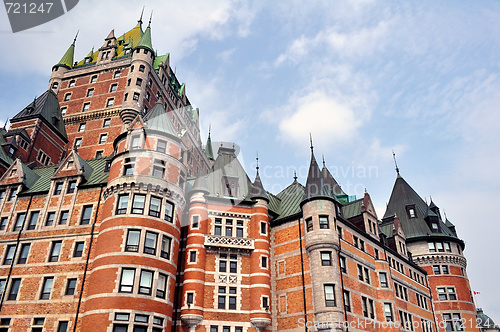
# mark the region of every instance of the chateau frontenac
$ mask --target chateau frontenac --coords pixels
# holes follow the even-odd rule
[[[100,47],[81,59],[74,59],[76,38],[52,70],[47,89],[21,110],[8,110],[13,114],[8,127],[0,130],[0,331],[215,332],[314,331],[495,331],[495,326],[482,324],[485,314],[476,310],[466,271],[465,244],[454,225],[443,216],[435,202],[426,203],[397,171],[385,214],[378,217],[368,192],[358,199],[345,193],[324,164],[319,166],[312,147],[306,184],[298,183],[296,176],[281,193],[269,193],[263,185],[257,167],[256,178],[250,179],[239,160],[233,144],[212,144],[211,135],[202,140],[200,133],[200,110],[191,106],[186,87],[171,68],[169,54],[159,55],[152,46],[151,21],[145,29],[141,18],[131,30],[120,35],[111,30]]]

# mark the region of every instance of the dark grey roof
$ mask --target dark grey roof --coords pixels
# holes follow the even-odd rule
[[[384,221],[385,219],[397,216],[401,224],[407,239],[429,236],[431,237],[440,236],[448,237],[457,239],[456,235],[449,229],[437,214],[433,212],[425,202],[399,174],[394,185],[388,205],[382,221],[381,228],[384,230],[385,223],[391,221]],[[430,217],[439,223],[440,232],[433,232],[425,220]],[[416,218],[409,218],[407,207],[410,206],[415,206]]]
[[[331,194],[338,196],[346,196],[347,194],[342,190],[340,186],[331,174],[324,164],[323,163],[322,173],[325,185]]]
[[[28,119],[40,117],[61,136],[67,141],[67,136],[64,123],[63,121],[59,103],[56,94],[51,90],[47,90],[12,118],[9,122],[14,123]]]
[[[329,191],[325,183],[322,172],[319,167],[316,161],[313,150],[311,153],[311,160],[307,179],[303,199],[303,201],[318,197],[326,197],[331,199],[333,195]]]
[[[304,186],[302,185],[295,179],[294,182],[278,194],[276,195],[280,202],[280,216],[275,220],[280,220],[296,214],[301,213],[301,209],[300,204],[303,199],[305,190]]]
[[[252,186],[251,195],[250,197],[254,199],[258,198],[262,198],[268,201],[269,203],[269,199],[267,193],[264,188],[261,181],[258,168],[257,167],[257,172],[255,180]]]

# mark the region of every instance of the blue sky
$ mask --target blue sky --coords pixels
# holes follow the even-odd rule
[[[261,172],[266,189],[276,193],[291,183],[294,169],[298,171],[299,180],[304,184],[309,160],[309,132],[313,135],[316,157],[320,161],[321,155],[337,180],[349,194],[360,196],[367,188],[381,219],[396,177],[391,150],[396,152],[401,174],[423,198],[432,199],[456,226],[460,237],[465,240],[469,279],[473,289],[480,292],[476,304],[500,324],[500,289],[496,283],[500,268],[496,254],[500,227],[493,212],[500,199],[500,180],[498,176],[500,129],[500,3],[492,1],[471,2],[459,1],[421,1],[408,4],[392,1],[268,1],[195,0],[181,3],[170,1],[145,1],[145,22],[154,9],[152,25],[153,47],[161,54],[169,52],[179,80],[186,83],[189,99],[200,109],[204,141],[211,123],[213,140],[233,141],[241,147],[242,157],[252,179],[255,173],[255,154],[259,153]],[[42,26],[12,35],[5,12],[0,13],[0,37],[4,44],[0,57],[0,120],[11,117],[46,89],[52,65],[58,62],[79,29],[75,58],[82,59],[93,46],[99,48],[112,28],[119,35],[134,27],[143,5],[131,0],[111,1],[81,0],[77,7],[65,15]]]

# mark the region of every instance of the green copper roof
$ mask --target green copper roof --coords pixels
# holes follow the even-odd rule
[[[303,198],[305,190],[304,186],[302,185],[295,179],[294,182],[278,194],[276,196],[280,201],[280,216],[276,220],[284,219],[285,218],[302,212],[300,205]],[[270,203],[274,203],[272,199]]]
[[[149,25],[148,25],[138,44],[135,48],[146,48],[154,52],[153,50],[151,36],[151,29]]]
[[[160,56],[155,57],[154,64],[153,62],[153,67],[155,70],[159,70],[160,64],[163,63],[163,66],[168,58],[169,54],[168,52],[167,54]]]
[[[144,121],[147,125],[147,130],[153,130],[163,132],[171,135],[177,138],[177,132],[174,127],[171,120],[164,107],[160,98],[153,107],[143,118]]]
[[[73,41],[73,42],[68,49],[61,59],[54,67],[60,67],[58,66],[69,68],[67,69],[72,69],[73,67],[74,53],[75,45],[75,41]]]
[[[362,208],[363,198],[350,202],[342,206],[343,217],[346,219],[361,215],[362,213]]]
[[[210,131],[207,139],[207,143],[205,149],[205,154],[209,160],[214,160],[214,157],[213,152],[211,138],[210,133]]]

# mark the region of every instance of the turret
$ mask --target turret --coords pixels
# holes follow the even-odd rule
[[[57,64],[52,67],[52,72],[51,77],[49,81],[49,89],[52,89],[55,93],[57,95],[60,89],[61,84],[64,74],[73,68],[74,54],[75,45],[78,33],[77,34],[72,43],[67,50],[61,59]]]

